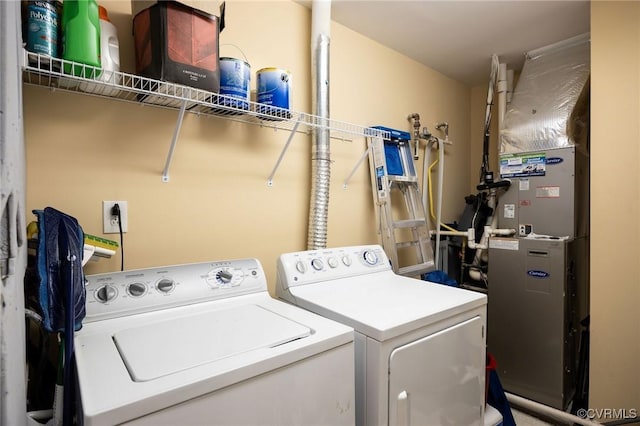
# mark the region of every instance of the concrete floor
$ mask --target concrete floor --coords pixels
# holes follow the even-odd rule
[[[523,412],[512,409],[512,413],[517,426],[543,426],[552,425],[552,423],[548,423],[538,418]]]

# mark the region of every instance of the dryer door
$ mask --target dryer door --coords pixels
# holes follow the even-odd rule
[[[481,425],[483,421],[485,370],[485,348],[483,334],[483,319],[478,316],[398,348],[391,353],[389,361],[389,425]]]

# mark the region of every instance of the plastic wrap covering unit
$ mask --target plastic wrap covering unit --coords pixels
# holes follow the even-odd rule
[[[511,103],[506,112],[500,136],[500,153],[511,153],[567,147],[577,143],[568,135],[567,128],[569,118],[590,74],[590,44],[587,35],[566,42],[528,53]]]

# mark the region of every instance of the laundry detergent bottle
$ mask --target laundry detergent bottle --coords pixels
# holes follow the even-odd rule
[[[120,69],[119,42],[116,27],[110,22],[106,8],[99,6],[100,39],[101,41],[100,45],[101,61],[102,75],[100,79],[107,82],[117,83],[114,72],[118,72]]]
[[[101,68],[100,43],[100,27],[98,6],[95,0],[64,0],[63,5],[62,21],[63,41],[63,59],[78,63],[74,65],[65,63],[64,69],[65,73],[91,78],[96,78],[100,74],[100,70],[95,70],[91,67]],[[80,64],[89,65],[85,67]]]

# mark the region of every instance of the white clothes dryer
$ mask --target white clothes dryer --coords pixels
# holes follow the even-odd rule
[[[276,292],[278,297],[331,319],[355,328],[356,424],[364,426],[383,425],[456,425],[483,425],[485,405],[486,307],[487,299],[484,294],[396,275],[392,270],[387,257],[380,246],[372,245],[317,250],[284,254],[278,260]]]
[[[275,299],[269,296],[262,267],[256,258],[198,263],[87,276],[87,314],[82,329],[75,334],[77,373],[80,406],[79,416],[85,425],[338,425],[353,425],[355,421],[354,366],[354,334],[352,328]]]

